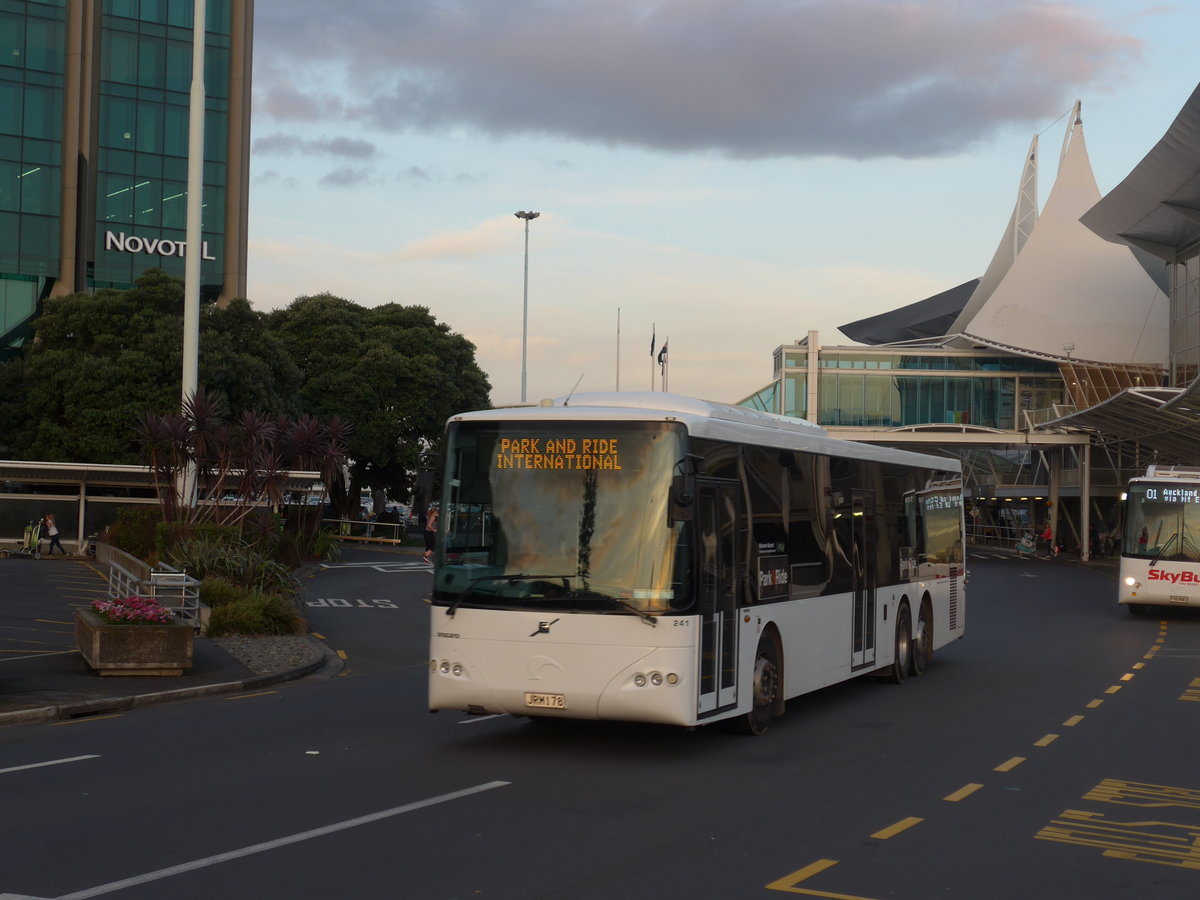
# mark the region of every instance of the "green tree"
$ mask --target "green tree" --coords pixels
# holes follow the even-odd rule
[[[180,409],[183,319],[183,284],[155,268],[144,273],[129,291],[103,289],[92,295],[80,293],[46,300],[35,326],[35,338],[20,357],[1,365],[0,439],[8,456],[56,461],[136,463],[135,428],[146,412],[169,413]],[[245,300],[234,300],[226,310],[207,305],[201,312],[199,380],[234,413],[250,410],[274,414],[294,412],[300,375],[282,347],[264,327],[264,315],[253,312]]]
[[[304,380],[300,392],[304,411],[323,420],[338,415],[354,427],[347,440],[350,478],[344,493],[335,485],[329,486],[339,513],[346,516],[356,509],[359,492],[365,488],[383,490],[395,499],[406,498],[411,490],[413,473],[423,465],[432,465],[446,419],[456,413],[489,406],[490,384],[476,362],[474,344],[435,319],[426,307],[388,304],[368,309],[327,293],[299,298],[286,308],[269,314],[268,324],[302,371]]]

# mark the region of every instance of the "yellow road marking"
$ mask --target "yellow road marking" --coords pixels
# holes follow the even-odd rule
[[[1078,724],[1085,718],[1081,715],[1076,715],[1071,717],[1067,720],[1063,722],[1063,727],[1072,727]]]
[[[78,724],[90,722],[105,719],[109,719],[123,716],[123,713],[111,713],[113,714],[89,716],[69,720],[50,723],[51,726]]]
[[[1134,677],[1134,673],[1126,673],[1119,679],[1123,682],[1129,682]]]
[[[337,656],[343,660],[345,660],[348,658],[346,652],[342,650],[335,650]]]
[[[1100,707],[1104,701],[1101,699],[1095,699],[1087,704],[1087,708],[1091,709],[1095,709]]]
[[[943,798],[946,802],[958,802],[982,788],[984,786],[978,783],[968,783],[968,784],[947,796]]]
[[[224,698],[227,700],[238,700],[264,696],[278,693],[277,689],[270,691],[264,691],[255,693],[245,694]]]
[[[1132,667],[1135,670],[1139,670],[1145,667],[1145,662],[1135,663]]]
[[[825,898],[832,900],[869,900],[862,897],[795,887],[799,883],[837,864],[837,860],[821,859],[805,867],[766,885],[766,889]]]
[[[1109,687],[1105,692],[1109,694],[1114,694],[1120,690],[1122,686],[1120,685],[1116,685]]]
[[[872,839],[886,840],[920,823],[924,819],[917,817],[907,817],[885,828],[870,835]]]
[[[312,630],[310,634],[320,640],[326,640],[325,636]]]
[[[1034,746],[1041,747],[1046,747],[1060,736],[1056,734],[1047,734],[1039,740],[1035,742]]]
[[[70,621],[55,620],[41,619],[36,619],[32,621],[45,624],[69,625],[73,625],[74,623]]]
[[[1009,772],[1017,766],[1024,762],[1027,759],[1023,757],[1013,757],[1005,762],[995,767],[994,771],[999,772]]]
[[[1194,678],[1190,683],[1188,688],[1184,692],[1178,699],[1185,701],[1200,701],[1200,678]]]

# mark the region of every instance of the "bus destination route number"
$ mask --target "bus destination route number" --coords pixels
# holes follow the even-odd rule
[[[525,706],[532,708],[566,709],[565,695],[553,693],[543,693],[525,692]]]

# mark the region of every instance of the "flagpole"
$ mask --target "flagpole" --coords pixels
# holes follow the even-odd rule
[[[620,354],[621,332],[621,307],[617,308],[617,329],[616,352],[616,361],[615,388],[618,393],[620,390]]]
[[[652,322],[652,338],[650,354],[651,366],[650,390],[654,392],[654,366],[656,362],[655,357],[656,331],[656,325]]]

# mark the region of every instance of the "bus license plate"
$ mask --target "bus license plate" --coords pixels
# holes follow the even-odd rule
[[[1169,600],[1171,603],[1186,604],[1189,602],[1189,597],[1182,595],[1170,595]]]
[[[565,695],[553,693],[541,693],[525,692],[525,706],[532,708],[566,709]]]

